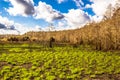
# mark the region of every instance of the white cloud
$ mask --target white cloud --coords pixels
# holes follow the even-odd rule
[[[108,17],[111,17],[114,12],[113,10],[117,8],[115,7],[120,7],[120,0],[91,0],[89,1],[93,3],[91,5],[89,4],[86,5],[85,8],[91,8],[95,14],[95,15],[91,17],[91,21],[100,22],[104,17],[105,15],[108,19]]]
[[[15,16],[19,15],[27,17],[28,15],[32,15],[35,19],[43,19],[48,22],[52,22],[54,20],[60,19],[64,17],[60,12],[52,8],[52,6],[45,3],[46,2],[42,2],[40,1],[38,5],[39,6],[34,6],[34,4],[33,0],[9,0],[9,1],[12,5],[12,7],[10,7],[7,9],[6,10],[9,14]]]
[[[14,16],[19,15],[25,16],[34,14],[34,5],[33,7],[34,3],[33,0],[9,0],[10,4],[11,2],[12,7],[10,7],[7,9],[6,9],[9,13],[9,14]]]
[[[40,25],[38,29],[38,25],[37,27],[28,27],[18,23],[15,23],[14,25],[16,30],[20,32],[20,34],[23,34],[30,31],[40,31]]]
[[[9,20],[5,17],[0,16],[0,23],[5,25],[5,26],[9,28],[10,26],[14,25],[14,21]]]
[[[53,9],[52,6],[49,5],[44,2],[42,2],[40,1],[38,6],[35,7],[35,12],[36,12],[34,16],[36,20],[37,19],[43,19],[48,22],[52,22],[53,20],[62,19],[64,16],[59,12]]]
[[[68,25],[74,27],[72,28],[77,28],[82,26],[88,22],[89,22],[90,18],[89,18],[88,14],[83,11],[79,9],[74,10],[76,9],[73,9],[69,10],[70,11],[66,14],[64,14],[65,16],[65,20],[67,21]]]
[[[86,8],[91,8],[91,5],[90,4],[86,4],[85,7]]]
[[[57,0],[57,1],[60,5],[61,3],[67,1],[65,0]]]
[[[34,31],[42,31],[42,27],[38,25],[36,25],[34,29]]]
[[[0,34],[19,34],[18,31],[14,30],[12,30],[0,29]]]
[[[84,2],[81,0],[73,0],[76,4],[77,7],[81,9],[83,9],[82,5],[84,5]]]
[[[15,25],[14,21],[10,20],[6,17],[4,17],[0,16],[0,34],[19,34],[18,30],[16,30],[15,26],[14,23]]]
[[[15,16],[18,15],[26,16],[31,15],[36,19],[43,19],[48,22],[51,23],[55,20],[59,20],[58,24],[55,23],[57,27],[53,27],[55,31],[56,30],[62,30],[75,29],[84,25],[91,21],[100,22],[105,14],[107,9],[110,4],[113,6],[111,7],[116,7],[116,3],[118,8],[119,6],[120,8],[120,0],[89,0],[93,3],[91,4],[92,5],[88,4],[84,7],[81,7],[85,5],[82,0],[71,0],[75,2],[77,7],[81,9],[72,9],[67,13],[61,13],[58,11],[52,8],[52,6],[40,1],[38,5],[39,6],[34,6],[34,4],[33,0],[5,0],[11,2],[12,6],[13,7],[8,8],[7,10],[10,14]],[[8,32],[7,31],[6,29],[0,29],[0,32],[5,33],[6,30],[6,33],[15,33],[14,31],[21,32],[19,33],[23,34],[29,31],[42,31],[40,30],[49,31],[50,29],[50,27],[48,27],[42,28],[41,26],[37,25],[36,26],[32,28],[33,27],[27,27],[23,25],[10,20],[4,17],[0,16],[0,25],[3,27],[0,27],[0,28],[4,27],[12,29],[13,26],[16,29],[12,31],[14,32],[9,32],[13,30],[8,30]],[[95,14],[94,16],[91,16],[84,12],[85,11],[81,10],[85,8],[91,8]],[[67,1],[68,0],[57,0],[59,4],[60,3]]]
[[[64,2],[67,2],[69,0],[58,0],[56,1],[60,4]]]
[[[38,26],[38,25],[35,27],[28,27],[18,23],[16,23],[13,21],[8,19],[8,18],[0,16],[0,34],[23,34],[30,31],[40,31],[41,30],[41,26]]]
[[[110,0],[92,0],[93,4],[91,6],[94,12],[97,16],[103,16],[105,14],[107,6],[110,4]]]
[[[58,27],[64,27],[65,25],[65,23],[63,22],[58,22]]]
[[[94,3],[91,5],[91,7],[96,15],[99,16],[103,16],[105,13],[107,9],[110,4],[113,6],[111,7],[115,7],[117,2],[119,1],[120,2],[119,0],[92,0],[90,1]]]
[[[56,31],[63,30],[67,30],[75,28],[73,27],[72,27],[68,24],[66,20],[58,22],[57,27],[55,29]]]
[[[101,21],[102,21],[103,17],[104,16],[97,16],[95,15],[90,17],[91,21],[89,22],[97,22],[97,23]]]

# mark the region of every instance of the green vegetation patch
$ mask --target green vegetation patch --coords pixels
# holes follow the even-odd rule
[[[41,48],[40,46],[40,49],[31,48],[32,52],[28,50],[25,49],[23,52],[20,46],[20,49],[19,47],[15,48],[15,47],[13,48],[8,48],[7,53],[1,53],[0,56],[0,79],[3,80],[57,80],[64,80],[62,79],[69,80],[73,80],[71,79],[77,80],[86,79],[84,80],[95,79],[106,79],[104,80],[112,79],[116,79],[116,76],[119,80],[118,74],[120,74],[120,55],[119,53],[105,52],[95,51],[89,50],[89,51],[81,49],[80,48],[82,47],[77,48],[67,47],[55,47],[51,49],[52,48]],[[25,45],[24,43],[24,47],[26,47],[29,45]],[[111,75],[115,75],[111,77],[110,77]],[[16,54],[15,52],[19,52]],[[33,48],[35,46],[34,44]],[[39,47],[38,44],[37,47]],[[29,49],[28,47],[27,49]]]

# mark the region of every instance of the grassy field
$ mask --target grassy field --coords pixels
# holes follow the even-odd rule
[[[0,47],[0,80],[120,80],[120,53],[118,52],[107,52],[95,51],[90,49],[90,46],[87,46],[87,48],[83,48],[83,46],[80,46],[76,48],[70,47],[56,47],[50,48],[41,46],[38,44],[1,44]]]

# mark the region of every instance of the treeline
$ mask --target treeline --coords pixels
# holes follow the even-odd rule
[[[35,38],[35,40],[44,41],[50,41],[48,40],[52,37],[58,42],[68,43],[80,45],[91,45],[95,48],[93,49],[100,50],[120,50],[120,9],[118,9],[111,18],[101,21],[103,22],[97,23],[92,23],[83,27],[83,28],[78,29],[74,30],[60,31],[44,32],[30,32],[25,34],[25,36],[29,36],[30,38],[30,39],[34,40]]]
[[[14,42],[23,41],[30,41],[30,38],[28,37],[11,37],[6,40],[8,41]]]

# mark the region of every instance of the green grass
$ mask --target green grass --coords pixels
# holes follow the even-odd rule
[[[116,75],[120,74],[120,55],[119,53],[107,52],[95,51],[91,50],[87,51],[85,48],[85,50],[80,47],[76,48],[68,47],[61,47],[47,48],[42,47],[36,44],[35,46],[35,43],[32,47],[28,47],[30,46],[26,44],[18,45],[13,45],[16,47],[10,48],[11,45],[4,45],[1,49],[7,50],[5,51],[0,53],[0,80],[56,80],[54,79],[61,80],[88,80],[96,78],[96,79],[107,80],[111,80],[109,77],[112,75]],[[114,80],[114,77],[111,78]]]

